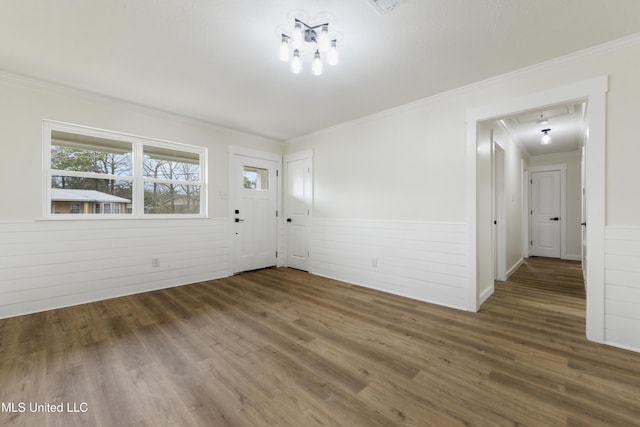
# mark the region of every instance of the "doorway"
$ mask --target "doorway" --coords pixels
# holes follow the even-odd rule
[[[477,311],[482,301],[481,292],[492,285],[480,281],[487,280],[489,276],[478,276],[479,267],[478,257],[491,246],[491,240],[485,240],[485,235],[492,239],[493,233],[483,233],[490,225],[479,216],[476,207],[482,203],[481,196],[486,193],[477,185],[479,160],[482,153],[478,138],[479,124],[486,120],[490,120],[524,111],[581,100],[588,104],[587,122],[589,126],[589,140],[586,146],[586,221],[590,226],[586,229],[586,240],[588,244],[588,251],[586,259],[587,295],[586,331],[588,339],[598,342],[604,342],[604,257],[605,167],[604,163],[605,141],[607,75],[598,78],[582,81],[481,107],[467,112],[467,200],[469,201],[466,214],[468,230],[469,258],[467,309],[471,311]]]
[[[272,154],[232,147],[230,151],[230,191],[232,255],[233,274],[269,267],[277,265],[278,201],[280,158]]]

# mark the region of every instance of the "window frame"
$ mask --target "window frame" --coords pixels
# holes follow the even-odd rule
[[[204,147],[185,144],[85,126],[48,120],[43,120],[43,183],[44,187],[43,202],[43,219],[84,220],[103,220],[152,219],[170,219],[208,218],[208,207],[207,198],[208,176],[207,169],[208,149]],[[199,160],[199,179],[191,181],[173,180],[161,180],[191,185],[199,187],[200,192],[199,203],[200,212],[196,214],[192,213],[145,213],[144,198],[144,183],[149,182],[149,178],[144,176],[144,150],[145,146],[197,155]],[[90,172],[66,171],[60,171],[51,167],[51,157],[52,131],[66,132],[84,136],[101,138],[131,144],[132,170],[131,176],[113,175]],[[51,212],[52,177],[62,175],[67,176],[74,176],[84,178],[104,178],[131,182],[132,186],[131,203],[133,208],[131,213],[109,214],[55,214]]]

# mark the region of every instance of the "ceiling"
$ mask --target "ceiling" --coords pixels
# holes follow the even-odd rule
[[[580,149],[586,130],[585,114],[586,102],[575,102],[522,112],[497,120],[498,124],[507,130],[526,150],[530,156],[534,156],[567,152],[574,152]],[[545,129],[549,130],[548,134],[551,138],[551,142],[545,145],[540,142]]]
[[[295,137],[619,38],[640,32],[640,0],[405,0],[390,13],[379,14],[365,0],[6,0],[0,2],[0,70],[82,89],[279,140]],[[316,78],[308,72],[294,76],[277,57],[281,30],[292,25],[291,17],[294,10],[303,12],[312,24],[329,16],[332,32],[339,32],[341,64],[327,69],[324,75]]]

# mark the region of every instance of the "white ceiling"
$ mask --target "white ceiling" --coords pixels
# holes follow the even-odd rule
[[[523,112],[497,120],[498,125],[502,126],[525,148],[529,155],[534,156],[576,151],[580,149],[586,130],[586,124],[584,116],[586,106],[585,102],[576,102]],[[549,129],[548,134],[551,138],[551,142],[545,145],[541,143],[543,129]]]
[[[0,3],[0,69],[99,93],[256,134],[283,140],[298,136],[615,39],[640,32],[640,0],[406,0],[388,14],[379,14],[364,0],[5,0]],[[277,55],[282,28],[292,25],[288,18],[293,10],[303,10],[312,22],[317,17],[331,16],[331,30],[340,33],[341,63],[318,78],[307,73],[292,75]]]

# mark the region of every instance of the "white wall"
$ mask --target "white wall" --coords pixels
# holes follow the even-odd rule
[[[1,132],[0,179],[2,183],[0,213],[0,318],[142,291],[220,277],[229,275],[228,199],[228,144],[240,145],[278,153],[281,149],[280,143],[90,94],[5,74],[0,77],[0,102]],[[43,119],[66,122],[200,146],[208,147],[208,185],[209,219],[91,220],[79,221],[43,220]],[[159,268],[151,268],[151,258],[160,258]]]
[[[640,198],[628,196],[635,193],[634,184],[640,181],[640,169],[635,165],[640,153],[634,116],[640,96],[640,37],[636,36],[604,47],[597,48],[494,79],[439,95],[402,107],[289,141],[286,150],[291,152],[313,148],[315,179],[314,221],[335,224],[346,217],[355,224],[371,220],[398,223],[405,221],[428,224],[431,228],[449,227],[453,224],[465,228],[466,192],[466,115],[468,111],[500,101],[521,97],[605,75],[609,75],[609,91],[607,95],[607,162],[606,181],[608,226],[640,227]],[[429,292],[429,283],[439,282],[434,272],[414,270],[416,280],[404,294],[429,301],[466,308],[464,289],[451,300],[443,301],[440,295]],[[312,273],[329,274],[329,267],[350,253],[351,236],[343,235],[341,245],[331,254],[318,259],[319,240],[312,236],[311,257]],[[371,276],[370,268],[364,263],[351,269],[348,276],[332,272],[334,276],[367,286]],[[616,335],[616,344],[634,346],[633,337],[628,334]],[[387,278],[407,273],[406,267],[386,271]],[[386,239],[394,240],[394,230],[387,230]],[[411,251],[411,245],[402,245],[395,250]],[[640,285],[628,286],[631,295]],[[393,287],[390,283],[385,289],[393,293]],[[590,302],[594,304],[605,304],[604,300]],[[443,245],[455,243],[442,240]],[[482,246],[478,251],[491,250]]]
[[[566,164],[566,218],[564,219],[566,230],[566,259],[580,260],[581,256],[581,244],[582,240],[581,219],[581,206],[582,202],[581,195],[581,151],[558,153],[546,155],[534,156],[530,157],[530,166],[540,166]]]
[[[460,105],[445,98],[432,104],[428,102],[420,108],[409,107],[393,113],[385,113],[304,138],[300,141],[288,144],[286,151],[292,153],[307,148],[314,149],[314,206],[310,250],[311,272],[457,308],[464,308],[467,259],[464,191],[451,191],[451,187],[464,189],[465,165],[458,160],[465,157],[466,147],[458,142],[465,139],[464,116],[459,117]],[[373,267],[373,258],[377,258],[377,267]],[[399,262],[403,255],[408,261]]]

